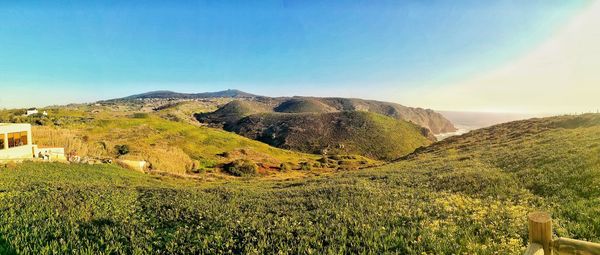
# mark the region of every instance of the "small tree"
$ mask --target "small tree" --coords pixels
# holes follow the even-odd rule
[[[312,167],[309,162],[301,162],[300,165],[300,169],[304,171],[308,171],[312,170]]]
[[[131,151],[130,150],[128,145],[116,145],[115,148],[116,151],[118,156],[122,156],[127,154]]]
[[[257,174],[258,170],[258,166],[252,161],[248,160],[239,159],[227,164],[224,166],[224,170],[228,173],[232,175],[241,177],[246,176],[253,176]]]
[[[292,164],[290,163],[281,163],[279,168],[281,172],[286,172],[292,170]]]

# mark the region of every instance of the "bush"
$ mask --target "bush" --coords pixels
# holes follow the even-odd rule
[[[232,175],[241,177],[246,176],[253,176],[257,174],[258,170],[258,166],[252,161],[239,159],[225,165],[224,167],[224,171]]]
[[[202,168],[201,163],[197,160],[193,160],[189,170],[192,173],[201,173],[206,171],[204,170],[206,169]]]
[[[150,116],[146,113],[134,113],[133,116],[133,118],[140,119],[144,119],[149,117]]]
[[[292,170],[292,164],[290,163],[281,163],[279,168],[281,172],[286,172]]]
[[[115,148],[116,151],[118,156],[120,156],[128,154],[130,151],[129,146],[127,145],[116,145]]]
[[[205,173],[206,171],[206,169],[204,168],[195,168],[190,171],[190,172],[194,174],[196,174]]]
[[[306,162],[301,162],[300,165],[300,169],[306,171],[312,170],[312,165],[311,167],[310,163]]]

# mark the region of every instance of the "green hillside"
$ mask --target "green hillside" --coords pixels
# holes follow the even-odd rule
[[[267,181],[263,179],[204,182],[147,175],[101,165],[24,164],[0,169],[0,251],[27,254],[53,253],[98,254],[142,253],[235,254],[311,253],[316,254],[522,254],[527,244],[526,214],[540,209],[550,212],[555,220],[555,235],[600,242],[600,115],[581,115],[523,121],[500,125],[443,141],[413,154],[401,161],[378,168],[296,180]]]
[[[288,113],[322,113],[338,111],[336,109],[325,104],[315,99],[300,99],[294,98],[296,99],[291,99],[283,102],[273,109],[275,112]]]
[[[432,132],[426,128],[438,124],[433,118],[438,114],[430,110],[414,109],[388,103],[356,99],[295,97],[293,98],[259,98],[253,101],[236,100],[228,103],[213,112],[200,113],[195,115],[199,122],[224,129],[277,147],[301,152],[317,154],[355,154],[378,160],[393,160],[412,152],[416,148],[428,145],[435,140]],[[402,118],[409,112],[415,112],[419,118]],[[419,126],[411,123],[430,123],[425,126]],[[428,114],[434,117],[422,117]]]
[[[242,135],[277,147],[315,154],[325,153],[330,154],[356,154],[375,159],[386,160],[393,160],[412,152],[417,148],[431,143],[427,136],[429,131],[416,125],[381,115],[372,113],[352,112],[288,114],[268,113],[251,115],[240,120],[230,130]]]
[[[200,122],[227,127],[232,125],[243,117],[259,113],[271,113],[275,112],[284,113],[323,113],[355,111],[375,113],[383,115],[399,120],[411,122],[428,129],[434,134],[457,131],[452,123],[440,114],[432,110],[419,108],[407,107],[399,104],[386,102],[349,98],[329,98],[307,97],[294,97],[290,98],[286,97],[277,98],[261,97],[247,98],[243,100],[236,100],[222,107],[218,110],[212,113],[203,113],[196,116]]]
[[[315,162],[320,156],[283,150],[219,129],[192,125],[191,112],[201,111],[211,107],[200,102],[186,102],[154,112],[136,113],[127,105],[111,105],[112,108],[91,106],[63,107],[48,109],[49,116],[22,117],[18,112],[5,111],[0,116],[10,121],[34,123],[33,136],[34,143],[44,146],[65,147],[65,151],[92,160],[112,158],[147,160],[151,165],[152,170],[176,174],[218,173],[221,165],[240,159],[249,159],[259,164],[266,170],[284,163],[289,163],[295,166],[302,162]],[[128,154],[119,155],[115,146],[128,146]]]
[[[196,118],[201,122],[205,123],[209,123],[218,126],[223,126],[226,128],[231,126],[235,124],[240,119],[249,115],[266,112],[272,111],[272,108],[265,104],[260,102],[248,101],[235,100],[226,104],[215,111],[210,113],[202,113],[196,114]]]
[[[440,114],[430,109],[409,107],[395,103],[386,102],[371,100],[367,100],[355,98],[322,98],[318,99],[323,103],[341,111],[364,111],[376,113],[394,118],[400,120],[409,121],[421,126],[429,129],[434,134],[457,131],[452,123]]]

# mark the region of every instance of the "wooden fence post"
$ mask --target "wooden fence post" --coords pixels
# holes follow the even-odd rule
[[[536,243],[542,245],[545,255],[552,255],[552,220],[549,214],[544,212],[533,212],[528,215],[529,244]]]
[[[560,238],[553,241],[553,246],[555,252],[561,255],[600,255],[600,244],[588,242],[566,238]]]

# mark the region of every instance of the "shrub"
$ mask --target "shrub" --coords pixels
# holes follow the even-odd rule
[[[317,160],[319,162],[324,164],[328,163],[328,160],[326,156],[323,157]]]
[[[256,175],[258,170],[258,166],[252,161],[248,160],[239,159],[225,165],[224,168],[225,172],[226,172],[232,175],[241,177],[246,176],[252,176]]]
[[[206,169],[204,168],[195,168],[191,170],[191,173],[198,174],[207,172],[206,171]]]
[[[279,169],[282,172],[286,172],[292,170],[292,164],[290,163],[281,163]]]
[[[310,163],[306,162],[301,162],[300,165],[300,169],[306,171],[312,170],[312,165],[311,167]]]
[[[204,170],[201,166],[201,163],[197,160],[193,160],[189,170],[192,173],[199,173],[204,172]]]
[[[128,154],[130,151],[129,146],[127,145],[116,145],[115,148],[116,151],[118,156],[120,156]]]
[[[140,119],[144,119],[149,117],[150,116],[146,113],[134,113],[133,116],[133,118]]]

